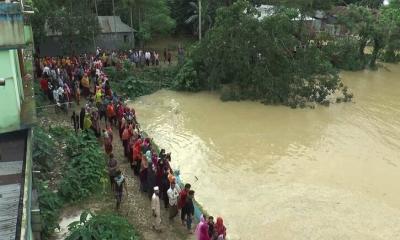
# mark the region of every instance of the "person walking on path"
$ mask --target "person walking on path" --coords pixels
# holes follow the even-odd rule
[[[176,183],[174,182],[172,182],[170,187],[167,192],[169,201],[170,208],[169,209],[169,219],[171,220],[175,218],[178,213],[178,207],[177,205],[178,201],[179,193],[176,187]]]
[[[128,195],[127,185],[125,179],[125,178],[120,170],[118,170],[114,179],[115,183],[115,189],[116,203],[116,207],[119,211],[123,196],[123,190],[125,189],[126,194]]]
[[[115,178],[117,174],[117,170],[118,164],[112,153],[111,153],[109,158],[108,165],[108,172],[111,188],[112,192],[113,190],[114,192],[115,184],[114,178]]]
[[[157,231],[160,232],[161,232],[160,226],[161,222],[160,203],[159,194],[159,190],[158,186],[156,186],[153,188],[154,192],[151,201],[152,214],[153,218],[153,223],[152,228]]]

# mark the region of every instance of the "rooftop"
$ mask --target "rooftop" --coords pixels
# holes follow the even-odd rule
[[[135,30],[126,24],[122,22],[121,18],[118,16],[98,16],[98,19],[100,27],[102,33],[115,33],[113,32],[122,33],[128,33]]]
[[[10,240],[19,238],[21,231],[22,203],[23,199],[24,175],[25,154],[27,135],[27,131],[19,131],[4,134],[0,134],[0,214],[0,240]]]

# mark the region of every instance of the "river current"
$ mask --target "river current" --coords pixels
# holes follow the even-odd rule
[[[214,217],[222,216],[227,227],[229,239],[257,240],[330,239],[386,239],[391,240],[400,239],[400,65],[386,65],[377,71],[341,72],[342,81],[353,91],[355,97],[352,103],[333,104],[329,107],[319,106],[315,109],[292,109],[282,106],[268,106],[255,102],[221,102],[217,94],[207,92],[195,93],[184,93],[164,90],[142,97],[131,103],[136,110],[143,129],[151,135],[157,144],[172,153],[173,168],[179,169],[184,182],[190,182],[196,192],[195,197]]]

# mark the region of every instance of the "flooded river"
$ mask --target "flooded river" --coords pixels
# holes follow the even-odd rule
[[[345,72],[341,74],[344,83],[351,88],[355,96],[354,103],[335,104],[328,107],[318,107],[314,109],[292,109],[281,106],[267,106],[253,102],[221,102],[216,94],[204,92],[193,94],[163,90],[133,102],[143,129],[151,135],[159,145],[172,152],[173,167],[180,170],[183,180],[191,183],[196,191],[196,198],[211,214],[224,216],[230,239],[256,240],[305,239],[358,239],[362,240],[377,239],[400,239],[400,66],[388,66],[375,72]]]

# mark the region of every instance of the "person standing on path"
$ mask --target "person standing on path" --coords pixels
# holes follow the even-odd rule
[[[192,233],[192,225],[194,213],[194,203],[193,205],[194,193],[196,193],[192,190],[191,189],[188,193],[184,207],[182,208],[182,212],[186,220],[186,226],[189,233]]]
[[[190,191],[191,185],[189,184],[185,184],[185,186],[183,190],[179,193],[178,208],[181,209],[182,209],[181,213],[181,217],[182,225],[185,225],[185,214],[183,210],[184,207],[185,206],[188,193]]]
[[[153,187],[154,193],[151,200],[151,206],[152,210],[153,222],[152,228],[157,231],[160,232],[161,232],[160,226],[161,222],[160,207],[159,190],[158,186]]]
[[[118,164],[112,153],[111,153],[109,158],[108,165],[108,172],[111,188],[112,191],[114,191],[115,186],[115,182],[114,179],[116,176]]]
[[[179,193],[176,187],[175,188],[176,184],[175,182],[172,182],[170,187],[167,192],[169,201],[170,208],[169,209],[169,219],[172,220],[178,213],[178,208],[177,204],[179,195]]]
[[[172,59],[172,54],[170,50],[168,50],[167,57],[168,63],[170,66]]]
[[[126,194],[128,195],[127,185],[126,183],[125,178],[120,170],[118,170],[114,179],[115,185],[116,206],[116,209],[119,211],[123,196],[123,190],[125,189]]]
[[[84,126],[85,111],[85,108],[82,107],[80,113],[80,129],[83,130]]]
[[[75,112],[74,110],[71,117],[71,121],[73,125],[76,135],[79,129],[79,117]]]
[[[217,219],[216,223],[214,227],[217,237],[218,240],[225,240],[226,238],[226,228],[223,223],[223,219],[221,217],[217,217]]]

